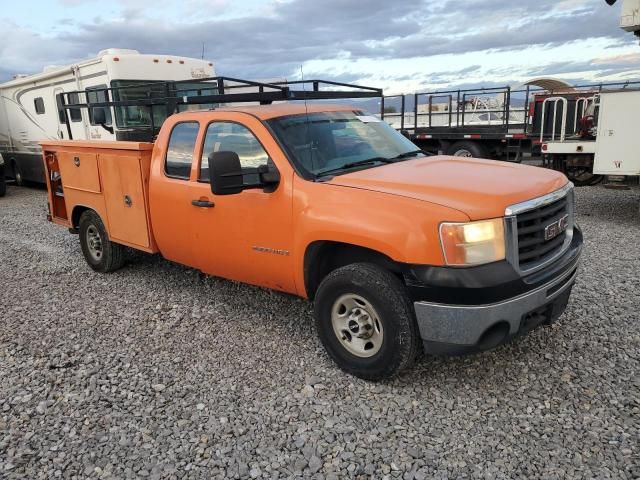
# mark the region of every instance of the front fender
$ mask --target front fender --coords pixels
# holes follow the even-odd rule
[[[296,178],[294,188],[294,254],[296,258],[296,284],[299,288],[304,286],[303,264],[307,247],[317,241],[333,241],[362,247],[379,252],[397,262],[424,265],[444,265],[438,231],[440,223],[444,221],[462,222],[470,220],[467,215],[454,209],[410,198],[373,191],[324,183],[310,182]]]

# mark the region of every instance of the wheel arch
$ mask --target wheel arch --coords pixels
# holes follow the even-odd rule
[[[313,300],[316,292],[323,279],[331,272],[346,265],[357,263],[369,263],[377,265],[397,275],[401,278],[402,274],[401,264],[382,252],[358,245],[336,241],[323,240],[313,242],[307,246],[304,256],[304,281],[305,291],[309,299]]]
[[[75,205],[73,208],[71,218],[72,227],[76,229],[79,227],[80,219],[83,213],[90,211],[94,212],[96,215],[101,216],[94,208],[84,205]]]

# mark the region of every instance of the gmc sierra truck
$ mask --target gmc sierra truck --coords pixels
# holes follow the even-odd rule
[[[422,350],[431,354],[459,354],[489,349],[555,320],[564,312],[576,277],[583,236],[575,222],[573,185],[558,171],[488,160],[427,155],[386,123],[351,106],[291,102],[277,104],[227,107],[178,113],[165,120],[154,142],[108,141],[47,141],[42,143],[48,186],[49,220],[79,234],[81,250],[89,266],[99,272],[110,272],[122,267],[126,247],[154,253],[209,274],[293,294],[314,302],[316,329],[329,356],[345,371],[370,381],[391,377],[411,365]]]

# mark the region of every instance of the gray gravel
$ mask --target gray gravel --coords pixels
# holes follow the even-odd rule
[[[123,270],[111,275],[94,274],[84,263],[76,237],[45,221],[45,191],[12,187],[0,204],[0,478],[265,478],[302,476],[320,478],[624,478],[640,478],[640,296],[640,189],[613,192],[599,187],[577,189],[578,206],[587,244],[581,275],[567,312],[555,327],[542,329],[515,343],[480,356],[450,359],[425,358],[398,380],[376,385],[347,376],[333,366],[316,338],[309,304],[301,300],[214,278],[150,256],[135,255]]]

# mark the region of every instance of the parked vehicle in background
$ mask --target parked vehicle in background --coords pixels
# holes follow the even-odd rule
[[[134,50],[108,49],[100,52],[96,57],[71,65],[46,67],[42,73],[27,76],[21,75],[13,80],[0,85],[0,150],[6,161],[6,174],[14,178],[17,184],[29,181],[44,183],[44,173],[38,141],[49,139],[78,139],[133,140],[155,125],[160,125],[167,115],[159,109],[155,109],[152,116],[147,109],[136,106],[121,107],[115,106],[103,111],[104,129],[97,121],[96,115],[99,108],[64,110],[62,102],[63,92],[84,91],[84,99],[77,94],[71,96],[70,101],[76,103],[81,101],[95,103],[107,100],[122,101],[143,98],[156,98],[176,95],[176,91],[183,89],[179,81],[190,79],[190,86],[197,89],[196,79],[214,76],[213,63],[197,59],[164,55],[143,55]],[[110,92],[114,96],[106,98]],[[68,127],[65,116],[69,119]]]
[[[603,91],[593,97],[582,120],[577,134],[569,135],[562,126],[566,123],[564,112],[560,112],[561,119],[560,128],[553,131],[552,140],[545,142],[542,146],[544,157],[544,164],[556,169],[571,168],[582,182],[594,183],[606,175],[627,176],[640,176],[640,137],[637,126],[633,120],[640,109],[640,90]]]
[[[5,196],[6,192],[5,166],[4,157],[0,154],[0,197],[1,197]]]
[[[555,140],[561,131],[567,137],[578,135],[581,129],[581,123],[596,95],[606,91],[640,86],[640,81],[581,86],[572,86],[563,81],[551,78],[542,78],[529,81],[521,86],[436,92],[384,97],[381,104],[381,117],[425,150],[463,157],[490,158],[520,163],[525,155],[538,156],[542,154],[541,145],[546,142]],[[555,163],[554,167],[568,176],[570,180],[579,185],[592,184],[602,177],[587,175],[582,167],[570,162]]]
[[[385,96],[382,101],[381,110],[381,117],[426,150],[461,157],[490,158],[504,158],[511,161],[519,161],[523,143],[528,141],[527,135],[531,114],[529,106],[536,92],[572,89],[569,84],[561,80],[549,78],[538,78],[519,86],[429,92],[406,95]],[[531,150],[530,145],[524,145],[524,150]]]
[[[583,184],[594,184],[607,175],[622,176],[640,176],[640,138],[635,120],[640,109],[640,90],[637,82],[633,82],[636,89],[628,89],[626,84],[621,89],[600,90],[587,100],[586,110],[572,135],[566,130],[567,116],[566,108],[554,109],[554,120],[557,113],[559,124],[554,122],[551,127],[551,138],[542,145],[544,164],[553,168],[573,172],[576,183]],[[640,37],[640,0],[623,0],[621,12],[620,25],[622,29]],[[616,0],[605,0],[610,5],[616,4]]]
[[[42,144],[49,196],[49,220],[77,232],[86,261],[97,272],[110,272],[123,266],[125,246],[152,253],[210,274],[293,294],[314,301],[317,330],[326,351],[341,368],[364,379],[380,380],[409,367],[423,347],[429,354],[462,353],[488,349],[558,318],[566,307],[576,277],[583,236],[574,221],[573,187],[561,173],[534,167],[484,160],[429,156],[389,125],[353,106],[311,103],[307,100],[380,97],[378,89],[310,80],[310,89],[251,83],[259,92],[173,99],[177,102],[259,102],[264,105],[227,107],[178,113],[166,119],[154,143],[94,141],[46,141]],[[268,105],[276,100],[302,101]],[[212,79],[219,87],[226,79]]]

